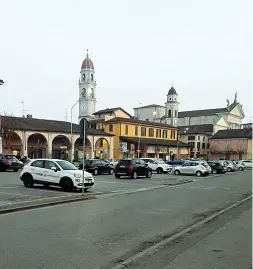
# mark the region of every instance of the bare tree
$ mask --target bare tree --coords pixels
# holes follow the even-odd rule
[[[2,139],[2,141],[3,151],[7,152],[10,150],[11,146],[11,140],[12,136],[14,133],[14,129],[13,129],[15,125],[14,124],[13,117],[11,116],[6,115],[6,113],[2,114],[4,115],[0,115],[0,136]]]

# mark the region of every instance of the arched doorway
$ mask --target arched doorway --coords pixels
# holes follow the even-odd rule
[[[16,156],[20,156],[23,154],[22,149],[22,140],[20,136],[17,133],[13,132],[9,132],[8,134],[4,135],[2,142],[3,152],[5,154],[13,154]]]
[[[102,137],[103,138],[100,138],[96,141],[95,146],[95,157],[97,157],[107,159],[109,158],[109,144],[108,140]]]
[[[46,158],[47,156],[47,139],[42,134],[36,133],[29,136],[27,141],[28,157],[29,158],[33,159],[42,158]]]
[[[74,145],[74,161],[81,161],[79,160],[83,159],[83,139],[79,137],[75,142]],[[92,157],[92,148],[91,143],[89,139],[86,139],[85,144],[85,155],[87,159],[93,158]]]
[[[55,159],[60,159],[69,160],[70,158],[69,151],[70,153],[71,145],[70,141],[66,136],[62,135],[59,135],[55,137],[52,142],[52,158]]]

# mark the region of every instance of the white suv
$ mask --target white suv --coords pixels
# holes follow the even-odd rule
[[[64,191],[71,191],[75,189],[82,189],[82,170],[78,170],[74,165],[69,162],[64,160],[52,159],[37,159],[33,160],[23,167],[23,169],[20,174],[20,178],[23,183],[25,187],[30,188],[35,184],[41,184],[47,187],[50,185],[61,186]],[[85,191],[90,188],[94,186],[94,179],[92,175],[84,170],[84,189]]]
[[[149,158],[140,158],[144,161],[145,161],[152,170],[152,171],[156,171],[159,174],[165,173],[166,174],[172,170],[172,166],[167,164],[162,160],[161,159]]]

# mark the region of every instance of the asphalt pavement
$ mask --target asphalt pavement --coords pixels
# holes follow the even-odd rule
[[[108,192],[100,195],[94,200],[61,205],[18,212],[0,215],[0,254],[0,268],[7,269],[26,269],[31,268],[35,269],[50,268],[54,269],[85,268],[89,269],[98,268],[108,269],[118,265],[147,248],[163,240],[221,209],[251,194],[251,171],[233,173],[202,178],[191,177],[193,181],[187,184],[171,186],[164,184],[169,179],[156,175],[149,182],[145,179],[131,180],[121,180],[111,184],[116,179],[100,176],[97,180],[96,186],[92,191]],[[184,266],[180,267],[183,263],[186,253],[179,253],[175,256],[166,258],[171,261],[178,257],[180,264],[171,268],[189,268]],[[8,186],[13,187],[22,186],[14,179],[10,179],[1,183],[1,188]],[[241,233],[243,240],[251,241],[251,237],[246,231]],[[178,250],[175,243],[169,247],[172,252]],[[242,217],[247,226],[251,225],[250,219]],[[169,265],[163,262],[160,267],[146,267],[160,269]],[[224,216],[224,225],[232,219]],[[119,192],[122,188],[134,191]],[[9,190],[11,194],[17,188],[14,188]],[[246,255],[241,263],[245,265]],[[220,229],[219,224],[213,231]],[[216,235],[216,241],[221,239]],[[153,259],[158,259],[154,254]],[[232,234],[236,231],[232,229]],[[196,255],[191,256],[196,259]],[[32,192],[38,191],[31,189]],[[60,195],[64,194],[60,191]]]

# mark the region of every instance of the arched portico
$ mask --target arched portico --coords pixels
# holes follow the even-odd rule
[[[74,160],[78,160],[83,158],[83,139],[79,137],[75,142],[74,145]],[[92,158],[92,146],[91,141],[87,138],[85,142],[85,157],[88,159]]]
[[[46,158],[47,154],[47,150],[48,142],[45,136],[39,133],[34,133],[29,136],[27,140],[28,158],[34,159],[39,158]]]
[[[2,142],[2,150],[4,154],[13,154],[19,156],[23,155],[22,154],[22,139],[17,133],[13,131],[14,132],[10,132],[3,137]]]
[[[52,141],[52,158],[55,159],[60,159],[69,160],[70,157],[71,143],[68,137],[64,135],[58,135],[54,137]]]
[[[95,149],[94,152],[95,157],[99,157],[101,158],[108,159],[110,155],[109,151],[110,149],[110,145],[109,141],[105,138],[103,137],[101,137],[97,139],[95,143],[94,148]]]

